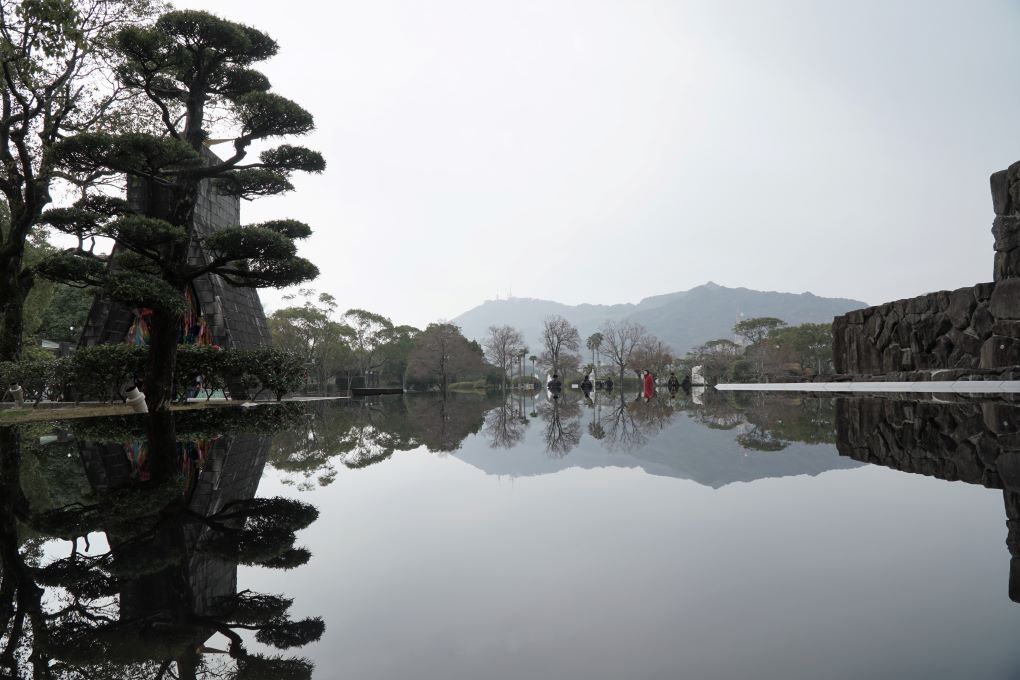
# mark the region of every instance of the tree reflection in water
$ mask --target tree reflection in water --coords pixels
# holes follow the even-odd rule
[[[545,451],[550,456],[559,458],[565,456],[580,443],[581,436],[581,419],[580,400],[575,397],[563,397],[563,395],[556,395],[549,398],[537,406],[538,416],[544,423],[543,436]]]
[[[441,454],[457,450],[465,438],[480,431],[492,449],[510,449],[524,444],[530,422],[538,419],[544,451],[553,458],[564,458],[579,445],[585,433],[610,451],[635,452],[679,418],[689,418],[710,428],[733,430],[735,442],[750,452],[780,451],[790,442],[820,443],[833,441],[832,400],[784,396],[772,399],[731,397],[709,392],[698,404],[681,394],[676,396],[658,395],[649,400],[618,392],[585,394],[567,389],[555,399],[545,393],[451,393],[445,398],[435,394],[310,403],[301,426],[276,434],[268,462],[285,475],[284,481],[304,489],[327,485],[335,479],[338,469],[363,467],[386,459],[395,452],[422,448]]]
[[[301,657],[258,651],[264,646],[288,651],[319,639],[325,627],[321,618],[290,619],[291,600],[284,596],[236,589],[238,564],[290,570],[309,561],[310,551],[295,546],[295,532],[313,522],[319,513],[313,506],[285,498],[255,498],[270,439],[257,431],[259,416],[229,413],[233,425],[221,427],[204,415],[166,424],[160,436],[177,438],[157,442],[137,436],[144,430],[154,431],[142,420],[128,418],[76,423],[68,427],[79,435],[103,432],[102,440],[85,440],[49,425],[0,428],[0,478],[3,507],[0,524],[0,670],[5,678],[309,678],[313,665]],[[34,548],[46,539],[62,539],[69,543],[51,542],[45,558]],[[271,415],[263,425],[273,430],[287,421]],[[104,534],[106,547],[94,544],[99,533]],[[245,424],[255,427],[257,432],[240,434]]]

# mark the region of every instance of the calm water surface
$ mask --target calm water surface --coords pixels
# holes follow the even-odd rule
[[[414,397],[309,405],[307,414],[251,428],[233,422],[231,432],[210,438],[211,424],[178,423],[178,464],[191,479],[186,503],[212,517],[238,496],[285,497],[316,505],[321,515],[297,535],[313,556],[294,570],[273,569],[247,559],[206,564],[198,556],[213,539],[184,529],[189,568],[173,577],[187,582],[190,613],[205,616],[218,597],[245,591],[286,594],[291,620],[321,616],[326,628],[319,640],[276,652],[310,659],[317,678],[959,678],[1020,678],[1020,605],[1012,601],[1007,516],[1020,517],[1020,503],[1002,487],[1020,489],[1020,408],[1006,402],[800,397],[791,395],[659,396],[648,402],[621,394],[599,395],[592,402],[570,392],[554,402],[545,395]],[[39,428],[20,435],[34,446],[23,457],[22,477],[37,505],[97,489],[145,486],[158,473],[132,457],[125,432],[104,443],[87,429],[35,447],[50,434]],[[151,594],[168,588],[150,579],[120,586],[111,618],[156,619],[174,607]],[[195,662],[195,677],[211,677],[230,640],[199,626],[188,634],[207,645]],[[94,531],[87,554],[101,554],[120,531]],[[68,541],[46,542],[40,564],[68,555]],[[139,677],[156,677],[157,666],[134,661]],[[251,653],[270,650],[241,630]],[[46,450],[64,445],[63,468]]]

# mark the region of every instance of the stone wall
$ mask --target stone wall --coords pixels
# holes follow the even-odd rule
[[[1020,166],[1020,162],[990,176],[995,216],[992,229],[995,254],[992,282],[952,291],[943,291],[851,312],[833,320],[833,354],[836,374],[882,376],[890,373],[957,369],[978,371],[1020,366]]]
[[[835,369],[837,373],[855,375],[879,375],[895,372],[946,369],[991,369],[1020,365],[1020,278],[994,283],[985,283],[952,291],[944,291],[854,311],[833,320]]]

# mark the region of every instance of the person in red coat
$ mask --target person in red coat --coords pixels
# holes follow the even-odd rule
[[[654,378],[650,372],[646,370],[642,370],[642,376],[643,396],[646,400],[651,398],[654,393]]]

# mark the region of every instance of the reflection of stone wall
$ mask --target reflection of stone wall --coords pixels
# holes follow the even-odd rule
[[[995,216],[992,231],[995,240],[994,281],[952,291],[942,291],[852,312],[833,319],[835,370],[840,374],[871,375],[939,369],[993,369],[1020,365],[1020,166],[1019,162],[991,176],[991,187]]]
[[[997,489],[1006,486],[1020,491],[1020,405],[999,401],[945,403],[876,398],[839,398],[836,405],[837,448],[840,454],[860,461],[952,481],[962,481]]]
[[[1009,597],[1020,603],[1020,404],[1001,401],[944,403],[908,401],[903,398],[839,398],[836,405],[837,448],[840,454],[860,461],[952,481],[961,481],[996,489],[1003,489],[1008,531],[1006,543],[1011,556],[1010,566]]]

